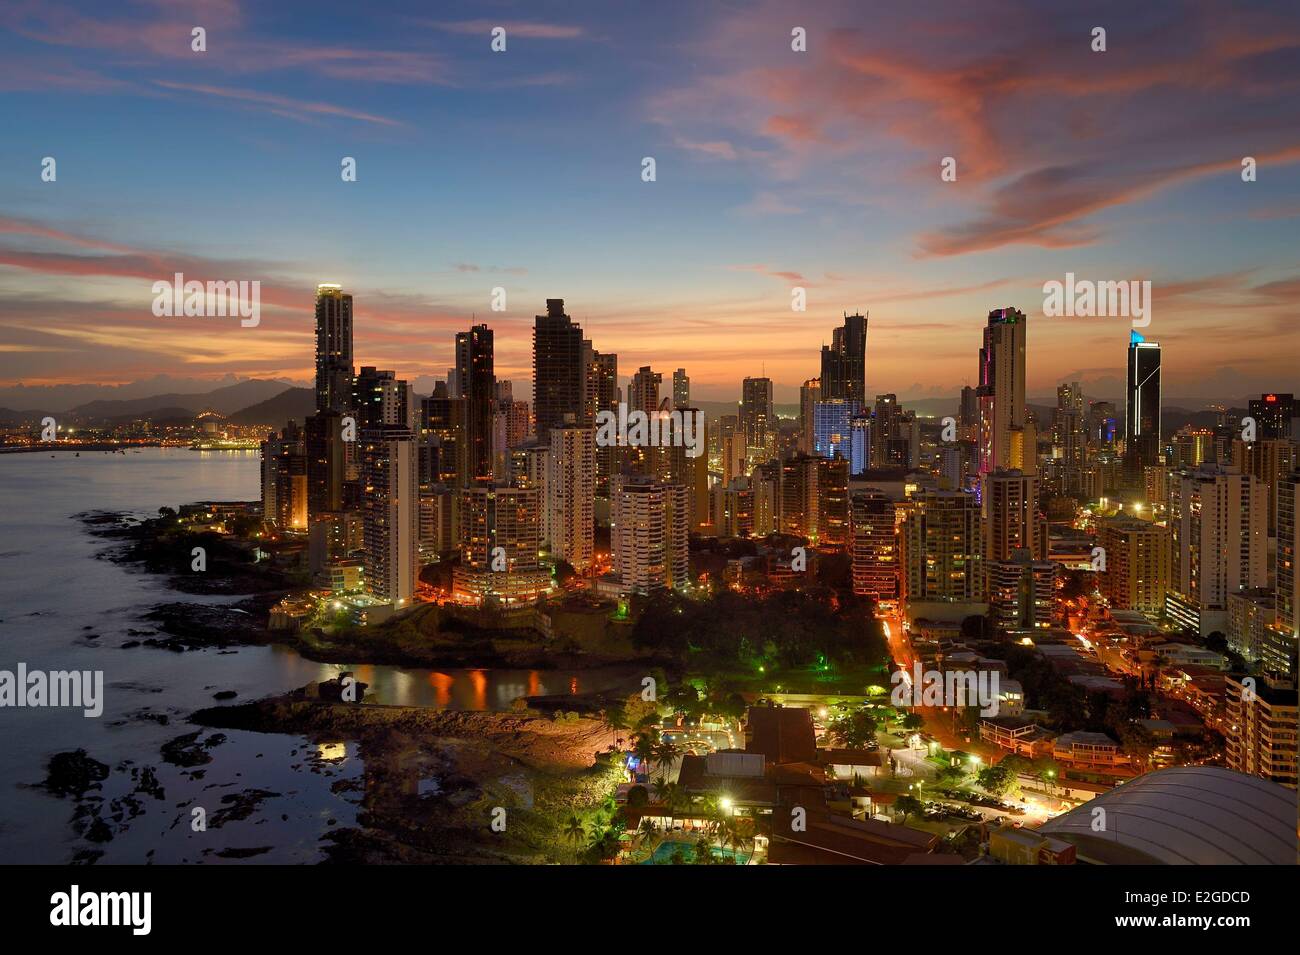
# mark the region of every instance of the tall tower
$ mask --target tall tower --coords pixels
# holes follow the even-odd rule
[[[586,374],[582,330],[564,311],[564,299],[546,299],[547,315],[536,315],[533,336],[533,370],[535,433],[538,440],[548,444],[550,429],[563,423],[565,414],[573,414],[578,421],[583,414],[586,395]]]
[[[845,314],[843,325],[833,330],[832,344],[822,346],[821,359],[822,400],[839,399],[855,401],[861,406],[865,404],[865,369],[867,326],[867,317],[861,314],[849,315]]]
[[[690,380],[684,368],[674,370],[673,379],[673,405],[677,408],[685,408],[690,406]]]
[[[1126,470],[1130,476],[1141,476],[1144,468],[1158,463],[1161,446],[1161,386],[1160,381],[1161,353],[1159,343],[1147,341],[1135,331],[1131,331],[1128,351],[1125,427],[1125,460]]]
[[[989,313],[979,354],[979,386],[977,392],[980,410],[979,471],[982,475],[998,468],[1026,468],[1020,454],[1014,452],[1013,444],[1023,449],[1023,431],[1026,419],[1025,367],[1026,355],[1026,316],[1015,308],[1002,308]],[[1014,440],[1013,432],[1021,432],[1018,442]]]
[[[353,373],[353,307],[352,296],[343,292],[340,284],[319,284],[317,288],[315,306],[316,336],[316,354],[315,407],[318,412],[328,411],[345,412],[349,410]]]
[[[742,399],[739,424],[746,447],[759,448],[767,448],[769,433],[774,434],[776,430],[776,421],[774,412],[772,379],[765,377],[758,378],[745,378],[742,383]]]
[[[491,480],[493,476],[493,429],[496,391],[493,332],[485,323],[456,334],[455,343],[457,378],[459,382],[462,396],[466,401],[466,466],[468,470],[465,486],[477,481]]]
[[[545,483],[545,537],[553,557],[567,561],[579,574],[587,571],[592,564],[594,539],[594,505],[596,472],[594,430],[571,421],[551,429],[550,446]]]
[[[399,607],[409,603],[415,592],[418,575],[419,507],[416,445],[412,431],[404,425],[380,423],[360,432],[360,450],[363,499],[366,585],[374,597]]]

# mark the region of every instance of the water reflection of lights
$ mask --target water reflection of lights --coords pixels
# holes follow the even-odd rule
[[[334,761],[345,759],[347,755],[346,743],[342,742],[327,742],[323,743],[318,743],[316,748],[318,757],[323,760]]]

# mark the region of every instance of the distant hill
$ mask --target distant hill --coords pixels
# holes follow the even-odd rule
[[[315,393],[313,388],[289,388],[267,399],[235,412],[229,416],[232,423],[244,425],[256,425],[260,424],[279,429],[285,426],[290,419],[296,420],[300,425],[315,411]]]
[[[285,382],[267,380],[251,379],[204,393],[169,393],[129,399],[99,399],[74,407],[70,414],[91,420],[146,416],[155,418],[161,410],[185,409],[191,415],[209,409],[228,415],[253,404],[269,399],[285,390]]]

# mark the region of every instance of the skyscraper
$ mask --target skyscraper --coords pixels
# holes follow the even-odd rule
[[[579,574],[587,571],[592,564],[594,539],[595,455],[594,430],[576,422],[569,421],[551,429],[551,438],[545,483],[545,539],[553,557],[568,562]]]
[[[1265,393],[1258,399],[1251,399],[1248,404],[1250,417],[1255,418],[1257,429],[1257,437],[1262,440],[1271,439],[1292,439],[1292,421],[1295,410],[1294,394]]]
[[[648,414],[657,410],[660,402],[660,387],[662,380],[662,374],[652,370],[650,366],[641,366],[629,382],[627,403],[630,411],[640,410]]]
[[[823,345],[821,353],[821,378],[822,400],[839,399],[857,402],[860,407],[866,402],[865,369],[867,330],[867,317],[860,314],[850,315],[845,314],[843,326],[834,329],[831,345]]]
[[[910,498],[899,535],[902,596],[911,601],[977,602],[983,599],[985,590],[980,503],[974,494],[964,492],[923,490]]]
[[[1023,436],[1015,443],[1013,432],[1023,432],[1026,420],[1025,366],[1026,360],[1026,316],[1016,308],[1001,308],[989,313],[979,354],[979,385],[977,391],[980,420],[979,447],[979,473],[984,474],[999,468],[1028,469],[1022,455],[1015,452],[1015,447],[1023,448]]]
[[[684,408],[690,406],[690,380],[684,368],[679,368],[674,371],[673,378],[673,405],[677,408]]]
[[[474,482],[492,480],[494,467],[493,444],[496,385],[494,370],[494,340],[492,331],[485,323],[456,334],[455,345],[457,376],[462,396],[466,401],[466,449],[465,462],[467,469],[465,487]]]
[[[1142,475],[1145,467],[1158,464],[1161,447],[1161,387],[1160,382],[1161,352],[1159,343],[1146,341],[1138,332],[1131,331],[1128,352],[1125,426],[1125,470],[1131,480]]]
[[[760,377],[758,378],[745,378],[742,383],[742,399],[740,411],[739,425],[746,447],[767,449],[769,445],[769,434],[776,431],[776,421],[773,403],[773,386],[770,378]]]
[[[1133,610],[1157,614],[1163,611],[1171,579],[1171,536],[1169,527],[1121,515],[1101,520],[1098,529],[1098,540],[1105,556],[1105,569],[1099,575],[1099,589],[1114,609]]]
[[[824,399],[814,404],[814,442],[813,453],[827,458],[839,456],[849,460],[850,454],[850,422],[858,410],[857,402],[844,399]]]
[[[852,586],[855,594],[869,596],[877,600],[892,600],[897,596],[898,582],[898,559],[895,528],[895,506],[879,489],[866,488],[853,491],[850,498],[850,546]]]
[[[418,578],[419,509],[416,447],[412,431],[403,424],[380,423],[364,429],[360,436],[360,457],[363,498],[366,585],[373,596],[398,607],[408,604],[414,595]]]
[[[817,402],[822,399],[821,380],[817,378],[805,380],[800,389],[800,436],[798,446],[798,452],[806,454],[814,453],[815,442],[814,427],[814,409]]]
[[[1279,483],[1277,499],[1276,607],[1278,628],[1294,642],[1300,641],[1300,577],[1297,573],[1297,561],[1300,557],[1300,523],[1297,519],[1297,506],[1300,502],[1300,470],[1283,476]]]
[[[539,563],[541,493],[537,487],[503,487],[484,483],[462,490],[460,541],[461,559],[453,574],[453,589],[457,599],[464,602],[513,604],[533,601],[550,590],[551,577]]]
[[[611,514],[612,570],[623,592],[647,594],[662,589],[681,589],[688,584],[688,512],[687,490],[684,486],[663,484],[646,477],[615,475],[611,492]]]
[[[1019,470],[999,470],[983,476],[981,497],[984,525],[985,560],[990,561],[1009,561],[1017,549],[1026,549],[1035,560],[1042,558],[1039,540],[1038,482],[1036,477],[1022,474]]]
[[[352,295],[342,292],[342,286],[335,284],[319,284],[317,288],[315,306],[316,340],[316,357],[315,406],[317,411],[347,412],[350,406],[353,372],[353,308]]]
[[[1166,601],[1167,614],[1183,625],[1204,634],[1227,630],[1227,595],[1232,592],[1267,586],[1267,488],[1253,476],[1218,466],[1208,466],[1175,474],[1170,481],[1169,524],[1172,534],[1172,585]]]
[[[564,299],[546,299],[547,315],[536,315],[533,336],[533,372],[535,432],[537,439],[548,444],[550,428],[563,423],[565,414],[573,414],[577,420],[584,415],[587,388],[582,329],[564,311]]]

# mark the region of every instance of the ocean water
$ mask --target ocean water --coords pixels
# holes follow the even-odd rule
[[[108,863],[316,862],[322,858],[321,836],[355,823],[367,776],[354,744],[318,746],[298,736],[231,731],[201,733],[211,763],[186,769],[163,761],[160,749],[166,742],[199,729],[184,720],[194,710],[215,704],[213,693],[233,689],[236,703],[289,690],[352,668],[378,702],[467,709],[506,709],[518,696],[604,689],[623,682],[625,675],[607,671],[431,670],[313,663],[279,646],[179,653],[142,646],[123,650],[128,628],[152,629],[138,617],[154,605],[168,600],[220,602],[226,598],[176,594],[163,579],[98,557],[111,544],[90,534],[75,514],[98,510],[154,515],[158,508],[201,500],[252,500],[260,493],[257,453],[196,452],[185,449],[143,449],[120,454],[56,452],[0,455],[0,670],[90,670],[104,673],[104,711],[98,718],[86,718],[79,709],[0,707],[0,862],[62,863],[89,858]],[[81,749],[111,770],[82,806],[93,814],[74,828],[77,801],[39,788],[51,755]],[[194,808],[203,808],[210,823],[204,832],[191,828]],[[231,812],[246,802],[252,810]]]

